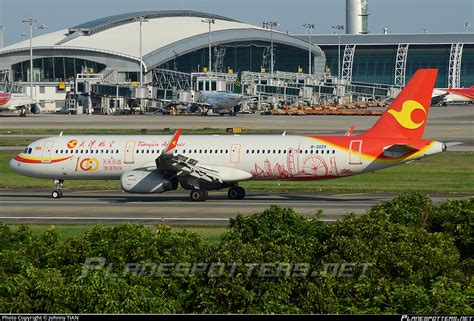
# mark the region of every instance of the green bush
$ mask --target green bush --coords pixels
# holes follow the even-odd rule
[[[236,216],[218,245],[209,245],[197,234],[186,232],[172,232],[168,225],[148,226],[124,224],[109,227],[97,225],[77,238],[62,238],[54,226],[43,233],[35,233],[23,226],[14,231],[4,224],[0,224],[0,313],[18,312],[81,313],[371,313],[472,314],[474,260],[472,259],[473,199],[450,201],[435,207],[426,196],[419,194],[404,194],[369,210],[365,216],[350,215],[330,225],[320,222],[321,211],[310,217],[304,217],[287,208],[273,207],[250,216]],[[203,272],[189,276],[175,275],[164,277],[155,275],[126,273],[124,266],[128,263],[182,263],[240,263],[234,276],[213,277]],[[244,263],[273,264],[270,268],[292,266],[288,273],[283,268],[278,276],[257,277],[258,273]],[[103,258],[104,264],[84,274],[84,261],[93,258]],[[295,276],[295,264],[307,264],[309,268],[305,277]],[[343,274],[343,266],[351,266],[350,272]]]
[[[474,198],[468,198],[470,199],[456,200],[449,200],[437,208],[430,220],[430,230],[434,232],[441,232],[449,234],[453,236],[456,244],[461,253],[462,256],[466,258],[473,258],[474,244]]]
[[[394,223],[398,223],[406,225],[421,227],[427,227],[427,223],[434,210],[432,202],[428,195],[419,193],[404,193],[396,196],[391,200],[385,201],[378,205],[376,205],[367,211],[369,216],[381,219],[384,218]]]

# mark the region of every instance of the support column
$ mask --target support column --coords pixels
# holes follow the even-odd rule
[[[462,61],[463,43],[456,43],[451,45],[449,65],[448,84],[448,88],[460,88],[460,83],[461,65]]]
[[[396,59],[395,70],[395,75],[394,84],[398,86],[405,86],[406,82],[406,67],[409,44],[399,44],[398,46]]]
[[[347,82],[351,82],[352,78],[353,62],[356,46],[357,45],[353,44],[351,45],[346,45],[344,51],[343,62],[342,75],[342,79],[346,80]]]

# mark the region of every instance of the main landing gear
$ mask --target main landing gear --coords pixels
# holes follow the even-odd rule
[[[189,198],[194,202],[203,202],[209,198],[209,195],[205,189],[196,189],[196,188],[191,190],[189,194]],[[227,196],[232,200],[239,200],[244,199],[246,192],[245,194],[245,189],[239,186],[236,185],[231,187],[227,193]]]
[[[233,187],[229,188],[228,195],[229,199],[234,200],[238,200],[243,199],[246,195],[246,193],[245,189],[239,186],[231,186]]]
[[[208,198],[208,194],[207,190],[201,189],[192,189],[190,193],[190,197],[191,201],[196,202],[200,202],[204,201]]]
[[[51,196],[53,199],[57,199],[62,198],[63,194],[63,192],[62,192],[64,180],[56,179],[55,178],[54,182],[56,186],[55,190],[53,190],[52,194],[51,192]]]
[[[246,193],[245,189],[241,187],[236,185],[229,188],[228,193],[228,195],[229,199],[234,200],[239,200],[243,199],[246,195]],[[190,193],[190,197],[191,201],[196,202],[201,202],[207,200],[208,196],[208,194],[207,190],[203,189],[192,189]]]

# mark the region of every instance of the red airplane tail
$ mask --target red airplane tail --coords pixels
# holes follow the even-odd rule
[[[415,139],[422,139],[428,116],[433,90],[435,84],[438,71],[437,69],[420,69],[414,75],[405,87],[373,127],[363,134],[363,136],[374,137],[395,137]]]

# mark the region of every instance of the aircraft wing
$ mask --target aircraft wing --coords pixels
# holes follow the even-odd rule
[[[229,167],[209,165],[200,165],[197,160],[187,156],[175,153],[175,149],[178,143],[179,137],[181,133],[181,129],[178,129],[172,139],[165,148],[162,154],[155,160],[156,166],[156,170],[171,171],[176,172],[176,177],[186,179],[187,183],[198,188],[199,186],[199,181],[202,180],[212,183],[234,182],[248,179],[252,177],[251,174],[241,170]]]
[[[387,157],[396,158],[412,152],[414,152],[420,150],[407,144],[394,144],[384,149],[383,155]]]

